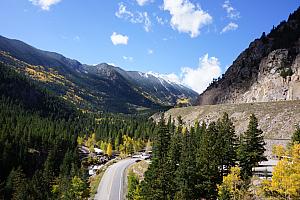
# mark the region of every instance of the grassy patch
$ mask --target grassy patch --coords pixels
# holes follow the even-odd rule
[[[144,174],[148,168],[149,164],[147,161],[143,160],[139,162],[134,164],[129,167],[128,171],[131,171],[138,176],[139,180],[143,180],[144,178]]]
[[[103,176],[105,172],[105,170],[101,170],[99,174],[97,174],[94,176],[90,177],[89,181],[90,183],[90,195],[91,199],[94,199],[95,195],[97,192],[98,187]]]

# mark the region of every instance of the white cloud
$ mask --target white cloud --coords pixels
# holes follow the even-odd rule
[[[168,74],[162,75],[163,78],[171,82],[177,83],[178,84],[182,84],[180,78],[174,73],[170,73],[172,74]]]
[[[224,27],[220,33],[222,34],[223,33],[230,31],[236,30],[238,28],[238,24],[231,22],[229,24]]]
[[[50,10],[50,7],[55,4],[59,3],[62,0],[28,0],[34,5],[41,7],[42,10]]]
[[[222,6],[226,11],[227,15],[228,18],[233,19],[235,20],[240,18],[240,12],[239,12],[234,8],[232,6],[229,0],[225,0],[225,1]]]
[[[146,32],[149,32],[151,29],[151,22],[149,16],[148,18],[148,13],[146,12],[143,13],[144,17],[144,28]]]
[[[121,2],[120,4],[119,2],[119,7],[117,12],[114,14],[119,18],[123,18],[127,19],[133,17],[133,13],[127,10],[126,6]]]
[[[134,12],[134,13],[128,10],[127,9],[126,5],[122,2],[120,4],[119,2],[119,7],[117,12],[115,12],[115,14],[118,18],[126,20],[134,24],[143,24],[143,26],[146,32],[149,32],[151,29],[152,24],[148,14],[147,12]]]
[[[111,38],[112,43],[115,45],[127,45],[128,43],[129,37],[125,35],[119,34],[118,34],[115,32],[113,32],[113,33],[110,38]]]
[[[136,0],[139,5],[142,6],[150,2],[154,2],[151,0]]]
[[[147,53],[149,54],[147,55],[150,55],[154,53],[155,52],[151,49],[148,49]]]
[[[133,57],[127,56],[122,56],[122,57],[124,60],[132,62],[133,61]]]
[[[173,29],[177,29],[180,32],[189,33],[192,38],[197,37],[200,33],[200,29],[204,26],[209,24],[212,22],[212,18],[208,13],[204,11],[198,6],[196,6],[188,0],[164,0],[164,5],[163,9],[169,11],[171,16],[171,20],[170,23]]]
[[[158,74],[151,72],[147,72],[153,74],[158,77],[160,77],[175,83],[187,86],[200,94],[201,93],[206,89],[213,80],[215,78],[221,77],[220,76],[222,71],[220,65],[218,58],[214,57],[209,57],[208,54],[203,55],[205,56],[199,58],[199,63],[198,67],[194,68],[186,67],[181,68],[181,72],[180,76],[176,75],[175,73],[167,74]]]
[[[205,56],[199,58],[199,67],[194,69],[189,67],[185,67],[181,69],[182,73],[181,75],[182,77],[182,81],[181,81],[184,85],[188,86],[194,90],[199,93],[201,93],[207,88],[214,78],[216,78],[220,76],[222,71],[220,65],[218,58],[214,57],[209,57],[208,54],[203,55]]]
[[[165,19],[161,18],[163,17],[156,16],[156,21],[157,19],[158,24],[163,25],[169,22],[167,21],[169,20]]]

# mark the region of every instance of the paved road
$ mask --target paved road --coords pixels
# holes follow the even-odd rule
[[[100,183],[98,187],[97,193],[95,196],[95,200],[123,200],[123,187],[124,173],[126,168],[135,162],[136,159],[125,159],[127,160],[122,160],[117,163],[114,164],[109,167],[104,174]]]

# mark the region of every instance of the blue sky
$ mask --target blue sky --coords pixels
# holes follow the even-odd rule
[[[0,34],[6,37],[18,39],[44,50],[54,51],[87,64],[95,64],[104,62],[111,63],[127,70],[136,70],[144,72],[150,71],[162,74],[166,77],[174,81],[180,82],[194,89],[199,92],[203,91],[212,78],[217,77],[224,72],[241,51],[248,47],[250,42],[261,35],[263,31],[267,32],[281,21],[287,19],[288,15],[300,5],[298,0],[254,0],[250,1],[234,0],[124,0],[118,1],[114,0],[0,0],[0,11]]]

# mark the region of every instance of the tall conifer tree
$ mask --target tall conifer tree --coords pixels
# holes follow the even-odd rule
[[[164,200],[168,199],[168,195],[170,188],[170,183],[168,179],[169,175],[167,157],[169,147],[170,139],[170,133],[165,122],[163,114],[159,123],[159,129],[154,141],[153,153],[153,157],[150,165],[148,169],[145,174],[145,178],[143,182],[142,193],[145,199],[154,200]]]
[[[247,131],[241,136],[241,144],[239,145],[238,152],[238,158],[240,162],[241,171],[241,175],[244,180],[248,180],[252,175],[252,168],[258,165],[259,162],[267,160],[266,159],[265,155],[264,157],[265,148],[264,146],[265,144],[263,136],[263,132],[262,130],[258,128],[258,121],[254,114],[250,115],[250,119]]]

